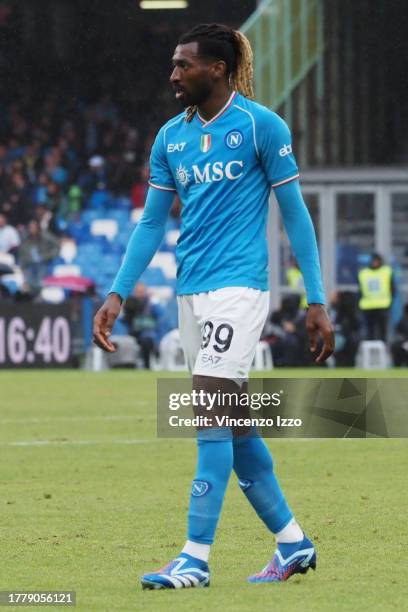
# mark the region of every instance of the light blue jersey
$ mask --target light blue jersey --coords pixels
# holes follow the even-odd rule
[[[204,121],[197,112],[190,123],[185,122],[185,112],[172,119],[160,129],[152,149],[150,164],[151,168],[150,186],[162,190],[177,191],[182,204],[180,237],[176,247],[177,269],[177,291],[178,295],[204,292],[228,286],[243,286],[264,290],[268,290],[268,255],[266,229],[270,188],[279,186],[298,178],[298,169],[292,152],[291,135],[285,122],[277,115],[266,108],[234,92],[220,112],[209,121]]]

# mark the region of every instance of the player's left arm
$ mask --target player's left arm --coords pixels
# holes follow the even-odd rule
[[[304,281],[307,299],[309,305],[306,324],[310,342],[310,348],[313,353],[317,350],[317,341],[320,334],[323,341],[323,346],[321,352],[315,359],[316,363],[322,363],[334,352],[334,334],[332,325],[324,305],[325,299],[321,276],[318,249],[314,227],[300,190],[299,181],[296,179],[275,188],[274,193],[279,205],[284,225],[292,248],[300,268]]]
[[[274,189],[276,198],[278,202],[286,231],[303,276],[309,307],[307,317],[307,328],[312,352],[317,351],[317,340],[320,335],[323,341],[323,347],[316,359],[315,363],[323,363],[334,351],[334,337],[333,328],[324,305],[325,297],[322,283],[317,243],[313,224],[301,193],[298,179],[299,173],[292,149],[291,133],[285,122],[277,115],[263,108],[256,119],[256,127],[255,131],[258,154],[267,179]]]

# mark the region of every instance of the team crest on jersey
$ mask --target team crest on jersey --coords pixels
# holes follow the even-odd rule
[[[205,153],[209,151],[211,147],[211,135],[209,134],[205,134],[201,136],[200,147],[201,152]]]
[[[176,170],[176,177],[178,181],[182,186],[183,188],[187,187],[190,181],[191,176],[190,175],[187,168],[180,163]]]
[[[228,148],[233,149],[240,147],[243,142],[243,135],[241,131],[237,130],[233,130],[229,132],[228,132],[226,136],[225,137],[225,144],[226,144]]]

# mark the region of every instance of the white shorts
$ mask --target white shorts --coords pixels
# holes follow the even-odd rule
[[[260,338],[269,310],[269,292],[245,287],[228,287],[212,291],[178,297],[180,338],[189,370],[194,374],[238,380],[247,379],[255,353],[256,346]]]

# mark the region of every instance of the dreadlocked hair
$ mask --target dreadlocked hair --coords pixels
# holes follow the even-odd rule
[[[224,25],[212,23],[214,24],[202,24],[195,27],[180,38],[178,45],[187,44],[191,42],[198,42],[200,55],[206,57],[224,61],[227,67],[227,76],[231,87],[247,98],[254,99],[253,78],[253,52],[248,38],[243,34]],[[186,111],[186,121],[190,122],[197,110],[197,106],[189,106]]]

